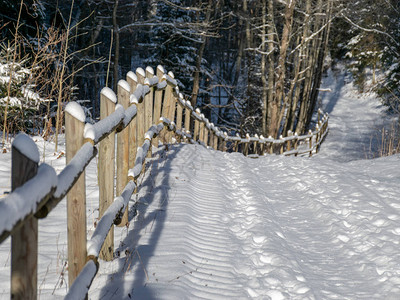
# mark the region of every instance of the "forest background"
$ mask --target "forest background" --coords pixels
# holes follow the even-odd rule
[[[176,75],[180,89],[195,108],[199,106],[209,120],[231,133],[246,133],[277,137],[293,132],[303,134],[311,126],[313,112],[320,107],[319,94],[324,91],[319,89],[325,69],[344,62],[361,92],[375,91],[391,113],[398,113],[400,69],[400,3],[395,0],[358,1],[354,0],[176,0],[56,0],[1,0],[0,5],[0,127],[3,133],[2,142],[11,134],[21,130],[46,136],[62,129],[62,109],[68,101],[78,101],[84,105],[89,121],[99,117],[99,92],[106,85],[116,90],[118,80],[123,79],[128,71],[141,67],[161,65]]]

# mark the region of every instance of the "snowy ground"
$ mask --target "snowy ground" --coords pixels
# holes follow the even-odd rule
[[[373,95],[357,96],[352,85],[344,83],[345,77],[340,73],[335,81],[331,75],[325,82],[325,87],[331,87],[335,92],[327,93],[322,103],[330,114],[330,132],[318,155],[311,158],[271,156],[255,159],[246,158],[239,154],[228,154],[206,149],[197,145],[175,145],[166,152],[160,149],[154,159],[148,162],[151,167],[144,178],[136,200],[138,215],[132,219],[129,229],[117,227],[115,238],[117,258],[112,262],[100,262],[101,269],[91,288],[90,299],[242,299],[246,298],[275,299],[397,299],[400,292],[400,201],[397,196],[400,188],[400,155],[364,161],[373,130],[382,123],[383,110]],[[65,201],[45,220],[40,222],[39,277],[41,299],[62,298],[66,290],[62,269],[66,259]],[[90,237],[97,214],[96,160],[89,167],[87,176],[88,190],[88,228]],[[9,299],[10,242],[8,240],[0,246],[0,299]],[[9,188],[9,154],[0,154],[0,194]],[[52,155],[52,144],[47,144],[46,162],[53,164],[59,170],[65,161]],[[44,143],[38,139],[38,146],[42,148]]]

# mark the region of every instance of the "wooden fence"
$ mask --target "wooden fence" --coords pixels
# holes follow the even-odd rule
[[[216,150],[240,152],[253,157],[270,153],[278,153],[287,155],[310,154],[317,152],[328,130],[328,117],[319,111],[317,128],[306,135],[300,136],[290,133],[288,137],[277,139],[254,136],[241,137],[228,135],[206,119],[199,109],[195,110],[179,91],[173,74],[165,72],[159,65],[155,75],[152,68],[137,69],[136,73],[128,72],[126,80],[119,81],[117,95],[110,88],[105,88],[101,91],[100,102],[100,121],[94,124],[85,123],[85,115],[81,106],[74,102],[69,103],[65,108],[66,166],[57,176],[53,168],[44,163],[39,166],[39,152],[34,142],[26,134],[19,134],[14,140],[12,146],[12,193],[0,202],[0,209],[7,218],[0,220],[0,243],[12,235],[11,299],[36,299],[37,291],[37,249],[38,219],[44,218],[67,194],[68,262],[69,291],[65,299],[84,299],[99,268],[99,259],[108,260],[113,259],[113,225],[124,226],[128,223],[127,209],[130,198],[136,191],[138,177],[143,173],[145,166],[145,158],[152,155],[152,145],[157,146],[161,143],[185,142],[198,143]],[[91,238],[87,242],[86,221],[85,168],[97,154],[99,163],[99,221]],[[114,179],[116,174],[116,186],[114,195]]]

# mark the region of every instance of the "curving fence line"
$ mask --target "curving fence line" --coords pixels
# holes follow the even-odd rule
[[[152,145],[180,142],[198,143],[216,150],[241,152],[252,157],[274,153],[288,155],[311,154],[318,151],[328,131],[328,115],[319,111],[316,129],[305,135],[300,136],[289,132],[288,136],[277,139],[246,135],[246,137],[228,135],[206,119],[199,109],[194,110],[189,101],[185,100],[179,89],[172,73],[166,73],[162,67],[158,65],[156,76],[150,66],[145,69],[137,68],[136,73],[128,72],[126,81],[122,79],[118,85],[117,96],[110,88],[105,88],[101,91],[100,102],[100,121],[94,124],[85,123],[85,113],[78,103],[72,102],[67,105],[65,111],[66,154],[67,166],[57,175],[52,167],[44,163],[39,166],[39,152],[34,142],[26,134],[19,134],[14,140],[12,146],[12,193],[0,202],[0,210],[5,212],[6,218],[0,221],[0,243],[4,241],[8,236],[12,236],[12,255],[11,298],[16,299],[34,299],[37,294],[37,236],[38,232],[37,219],[44,218],[67,194],[68,258],[68,273],[70,289],[65,299],[85,299],[91,284],[99,268],[99,260],[113,260],[113,225],[124,226],[128,223],[127,211],[129,201],[137,189],[137,180],[145,170],[145,159],[152,155]],[[99,163],[99,215],[100,219],[90,240],[86,241],[86,223],[85,168],[97,154]],[[116,174],[116,180],[116,198],[114,194],[114,180]]]

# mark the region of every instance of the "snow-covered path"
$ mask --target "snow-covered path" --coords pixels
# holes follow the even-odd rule
[[[119,250],[121,257],[103,268],[92,289],[92,298],[129,299],[129,295],[134,299],[242,299],[248,297],[266,299],[313,299],[394,299],[400,294],[400,252],[399,248],[400,224],[400,203],[398,196],[400,181],[399,156],[371,161],[360,161],[338,165],[325,159],[269,156],[254,161],[239,154],[228,154],[209,150],[193,145],[176,145],[170,150],[165,158],[156,159],[140,193],[150,195],[139,199],[139,215],[131,226],[131,230]]]
[[[334,160],[344,162],[354,160],[376,157],[376,154],[379,150],[379,144],[381,136],[379,131],[384,127],[388,128],[393,118],[385,114],[385,108],[380,102],[374,93],[369,93],[359,94],[348,74],[343,70],[337,70],[333,72],[329,69],[328,76],[322,81],[321,89],[329,89],[333,92],[321,92],[322,100],[322,110],[330,114],[329,125],[330,133],[321,150],[320,156]],[[340,69],[344,67],[339,66]]]

